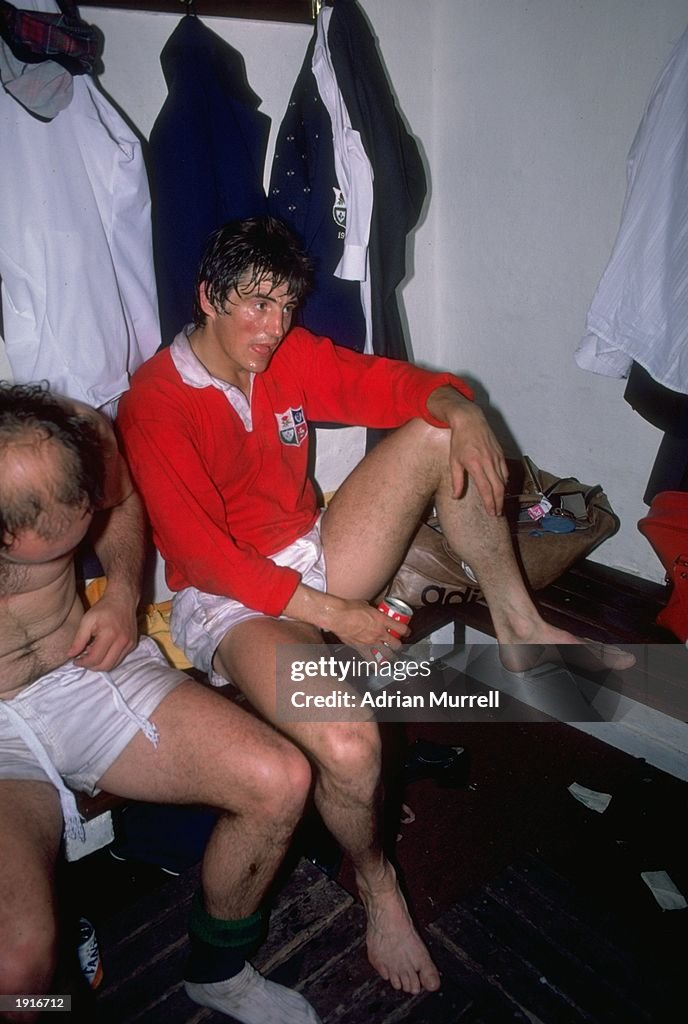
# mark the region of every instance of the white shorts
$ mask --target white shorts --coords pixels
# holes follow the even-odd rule
[[[137,647],[112,672],[104,673],[76,667],[70,662],[54,670],[28,686],[10,700],[0,700],[0,779],[49,781],[56,782],[41,765],[40,760],[28,744],[41,746],[58,775],[72,788],[94,795],[98,791],[97,783],[138,731],[154,732],[154,726],[146,720],[166,696],[189,677],[170,667],[154,641],[142,636]]]
[[[190,586],[174,595],[170,620],[170,628],[173,642],[182,649],[191,663],[206,674],[210,682],[216,686],[226,685],[227,680],[215,673],[212,667],[213,658],[219,644],[227,633],[240,623],[253,618],[268,618],[261,612],[247,607],[233,599],[204,593]],[[269,558],[276,564],[292,568],[301,573],[301,582],[316,590],[325,591],[327,586],[325,561],[320,534],[321,516],[308,533]]]

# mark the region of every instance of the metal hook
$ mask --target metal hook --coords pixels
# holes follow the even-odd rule
[[[188,16],[197,17],[196,5],[195,0],[180,0],[180,3],[184,4],[186,8],[185,14]]]

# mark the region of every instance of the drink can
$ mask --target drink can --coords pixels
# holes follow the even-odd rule
[[[80,917],[79,925],[78,958],[82,973],[89,987],[94,990],[98,988],[103,979],[103,970],[98,943],[94,927],[88,919]]]
[[[412,617],[413,611],[410,606],[398,598],[391,596],[387,596],[381,600],[378,609],[394,620],[408,625]],[[401,639],[399,634],[390,628],[388,632],[397,639]]]

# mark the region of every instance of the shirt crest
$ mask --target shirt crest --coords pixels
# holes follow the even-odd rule
[[[307,439],[308,433],[308,428],[302,407],[290,408],[283,412],[279,413],[275,413],[279,436],[282,443],[286,445],[299,446]]]

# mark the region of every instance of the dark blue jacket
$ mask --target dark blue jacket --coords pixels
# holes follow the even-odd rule
[[[168,346],[177,332],[192,319],[194,290],[199,261],[209,234],[231,218],[264,215],[268,210],[262,181],[271,119],[257,111],[261,101],[248,85],[242,56],[194,16],[183,16],[161,53],[161,64],[168,88],[167,97],[150,133],[150,175],[154,250],[163,343]]]
[[[374,199],[369,250],[372,295],[373,349],[377,354],[405,359],[407,355],[395,290],[406,274],[406,236],[418,222],[426,193],[426,177],[417,143],[406,127],[397,109],[394,97],[370,27],[356,0],[336,0],[329,26],[328,41],[338,85],[353,128],[359,132],[374,174]]]
[[[359,131],[374,174],[374,200],[369,251],[374,353],[407,359],[406,347],[395,291],[405,274],[406,236],[418,221],[426,192],[426,181],[418,146],[401,119],[371,30],[355,0],[336,0],[329,25],[328,40],[339,88],[354,129]],[[311,330],[331,336],[336,342],[362,351],[365,333],[358,282],[343,282],[332,275],[341,256],[343,244],[334,212],[335,177],[331,122],[318,94],[317,84],[311,70],[313,46],[311,42],[280,129],[272,171],[269,196],[271,210],[298,231],[317,264],[317,289],[304,308],[304,324]]]
[[[285,221],[299,236],[315,266],[315,287],[299,314],[300,322],[314,333],[329,336],[339,344],[361,352],[365,343],[365,321],[361,305],[359,282],[342,280],[333,275],[343,251],[343,232],[334,215],[337,181],[335,171],[331,120],[320,98],[317,83],[312,72],[313,39],[309,46],[278,133],[273,161],[268,199],[271,213]]]

